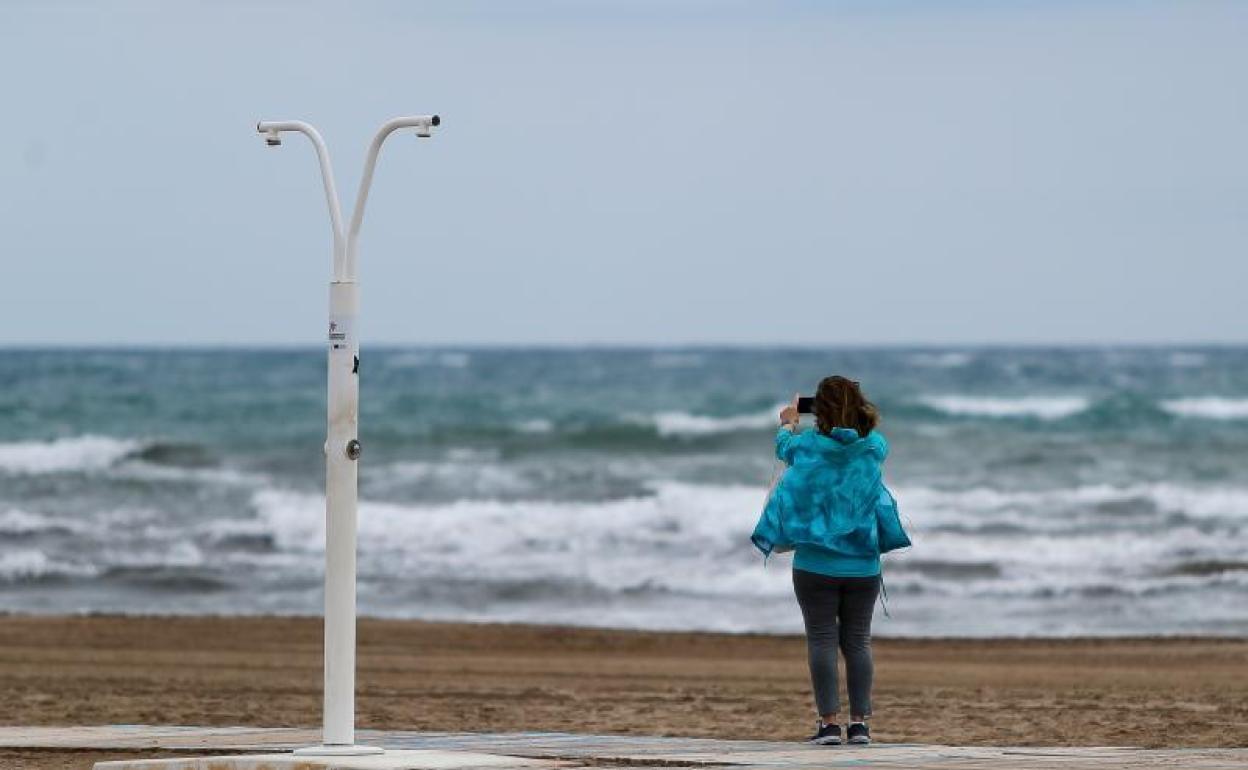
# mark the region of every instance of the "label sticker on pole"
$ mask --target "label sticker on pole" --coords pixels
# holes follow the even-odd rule
[[[330,349],[336,351],[354,351],[356,342],[355,335],[355,318],[351,316],[335,316],[330,316],[328,331],[328,341]]]

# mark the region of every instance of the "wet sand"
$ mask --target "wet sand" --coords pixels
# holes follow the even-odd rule
[[[808,733],[812,718],[803,639],[796,637],[639,632],[525,626],[445,624],[364,619],[359,627],[358,725],[362,727],[417,730],[486,731],[538,730],[796,740]],[[1248,639],[987,640],[876,640],[875,736],[879,741],[1014,745],[1248,746]],[[315,726],[320,723],[321,621],[308,618],[161,618],[0,616],[0,723],[38,725],[138,723],[280,726]],[[4,768],[89,767],[95,755],[0,750]]]

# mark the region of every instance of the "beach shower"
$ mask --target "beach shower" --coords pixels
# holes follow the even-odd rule
[[[328,394],[325,491],[326,495],[324,645],[324,692],[322,745],[300,749],[297,753],[320,755],[352,755],[382,753],[382,749],[355,745],[356,555],[358,496],[358,461],[363,449],[358,439],[359,351],[356,327],[358,308],[357,272],[358,238],[380,148],[387,137],[399,129],[412,128],[418,137],[427,138],[441,122],[438,115],[398,117],[383,123],[370,143],[350,223],[344,233],[339,200],[327,148],[317,129],[302,121],[261,121],[256,127],[268,146],[281,146],[281,133],[294,132],[305,134],[315,147],[329,210],[333,239],[333,264],[329,295],[327,375]]]

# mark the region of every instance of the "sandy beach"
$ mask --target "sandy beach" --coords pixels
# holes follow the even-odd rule
[[[552,627],[449,624],[363,619],[359,625],[359,727],[484,731],[540,730],[798,740],[805,734],[811,718],[802,638],[753,635],[677,634]],[[879,741],[1039,745],[1248,746],[1248,640],[1182,639],[1046,640],[880,640],[876,642],[877,679],[874,733]],[[311,618],[8,617],[0,618],[0,723],[38,725],[134,723],[283,726],[319,725],[321,660],[319,619]],[[0,752],[7,768],[88,767],[94,756],[41,752]]]

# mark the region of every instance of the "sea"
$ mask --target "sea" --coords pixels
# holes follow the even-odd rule
[[[915,544],[885,558],[886,603],[878,605],[874,631],[881,636],[1033,637],[1248,634],[1248,347],[634,349],[365,348],[362,358],[358,592],[360,613],[383,617],[788,634],[802,629],[786,555],[764,560],[748,540],[775,472],[773,439],[779,405],[833,372],[857,379],[880,408],[891,449],[885,472]],[[323,597],[325,353],[308,349],[6,349],[0,357],[0,611],[28,613],[319,614]]]

